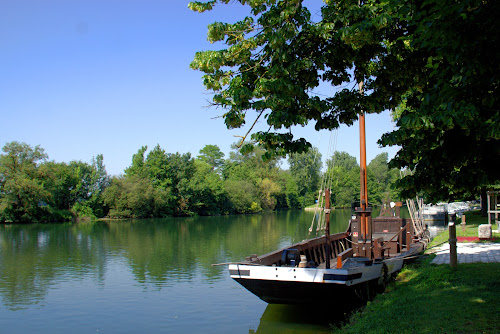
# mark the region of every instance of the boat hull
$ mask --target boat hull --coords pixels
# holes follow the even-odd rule
[[[338,307],[343,307],[350,303],[355,304],[367,299],[376,289],[383,289],[391,273],[400,270],[403,264],[403,258],[386,263],[382,262],[368,264],[362,263],[356,263],[349,268],[332,269],[286,267],[278,267],[234,264],[229,267],[231,277],[241,285],[267,303],[278,304],[306,304],[329,303],[340,303]]]
[[[306,304],[339,303],[343,303],[339,307],[344,307],[348,304],[355,304],[359,302],[365,294],[369,294],[369,285],[366,283],[350,286],[336,284],[301,282],[263,280],[259,280],[235,278],[235,280],[249,291],[264,301],[270,304],[291,304],[295,305]]]

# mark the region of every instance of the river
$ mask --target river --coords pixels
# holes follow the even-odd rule
[[[302,240],[308,237],[308,229],[313,217],[313,212],[289,210],[252,215],[109,221],[57,224],[0,225],[0,332],[5,333],[192,333],[329,333],[329,323],[334,322],[337,315],[321,310],[302,309],[283,305],[268,305],[246,290],[230,278],[226,266],[212,266],[212,264],[239,261],[251,254],[263,254]],[[348,210],[335,210],[332,216],[331,232],[340,232],[346,229],[350,213]]]

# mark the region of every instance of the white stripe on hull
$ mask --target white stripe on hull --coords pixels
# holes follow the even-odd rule
[[[364,265],[340,269],[301,268],[297,267],[284,267],[257,265],[233,264],[229,265],[230,274],[232,278],[237,279],[265,280],[312,283],[316,283],[339,284],[349,286],[366,282],[377,279],[384,275],[383,268],[383,263],[379,262],[371,265]],[[388,275],[401,269],[404,260],[402,259],[392,259],[385,262],[388,269]]]

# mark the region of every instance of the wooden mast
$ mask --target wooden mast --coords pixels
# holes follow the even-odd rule
[[[360,207],[357,211],[358,220],[360,225],[360,237],[358,241],[359,246],[357,254],[372,259],[372,237],[371,214],[371,208],[368,207],[367,174],[366,167],[366,146],[365,123],[365,114],[363,111],[359,116],[360,146]],[[359,81],[359,90],[360,94],[364,94],[363,87],[363,81]]]

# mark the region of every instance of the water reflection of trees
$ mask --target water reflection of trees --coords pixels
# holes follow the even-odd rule
[[[102,240],[97,240],[91,236],[96,233],[89,234],[88,229],[94,230],[95,226],[80,225],[76,230],[72,224],[48,225],[5,225],[0,227],[0,292],[5,306],[12,309],[23,308],[43,300],[49,288],[61,277],[66,277],[72,280],[83,279],[83,274],[92,273],[98,279],[104,276],[105,258],[102,251]]]
[[[0,225],[0,295],[5,306],[11,309],[24,308],[43,300],[51,287],[61,282],[88,279],[93,279],[103,285],[109,264],[118,261],[126,263],[135,280],[141,285],[162,288],[172,286],[179,282],[198,282],[202,280],[204,284],[211,284],[226,278],[227,270],[225,266],[211,266],[215,263],[239,261],[251,254],[262,254],[274,250],[281,245],[307,238],[307,230],[313,214],[297,211],[284,211],[272,213],[255,215],[138,220],[69,224],[22,225]]]

